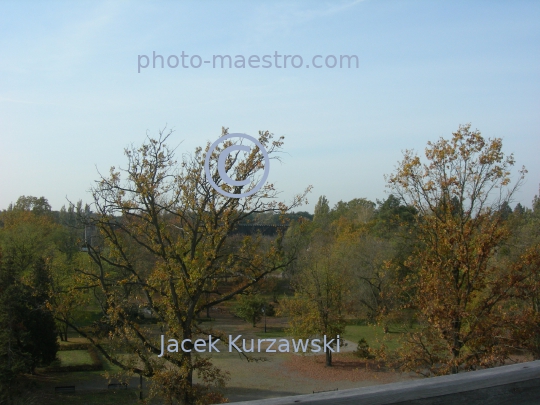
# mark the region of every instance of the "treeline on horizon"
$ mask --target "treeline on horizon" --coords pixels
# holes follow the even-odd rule
[[[46,197],[20,196],[15,203],[10,203],[7,208],[0,212],[7,211],[20,210],[31,211],[35,214],[48,213],[56,223],[66,226],[73,226],[77,212],[85,211],[85,215],[93,214],[89,204],[83,204],[82,200],[78,201],[77,204],[69,204],[67,209],[65,205],[59,210],[53,210]],[[313,220],[314,214],[304,211],[294,211],[296,212],[278,213],[251,214],[241,224],[266,225],[288,225],[293,221],[303,218]],[[340,201],[333,206],[329,211],[332,217],[337,218],[349,208],[359,204],[363,204],[373,207],[373,212],[375,216],[379,214],[381,210],[385,210],[384,206],[395,205],[396,196],[390,194],[387,199],[372,201],[365,198],[356,198],[348,202]],[[518,214],[523,214],[527,211],[531,211],[534,206],[536,199],[531,202],[531,207],[524,206],[519,202],[515,204],[513,210],[509,202],[505,202],[501,209],[508,215],[515,211]]]

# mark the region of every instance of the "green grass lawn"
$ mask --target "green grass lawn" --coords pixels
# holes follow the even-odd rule
[[[103,317],[101,310],[97,309],[89,308],[84,308],[77,311],[75,315],[76,321],[79,325],[83,326],[87,326],[91,325],[94,321],[98,321]]]
[[[113,372],[118,372],[122,369],[121,368],[111,363],[99,352],[98,351],[98,356],[102,362],[104,371]]]
[[[346,339],[356,343],[362,338],[365,338],[370,347],[377,348],[383,343],[391,350],[397,349],[400,345],[399,341],[400,333],[391,333],[385,334],[382,327],[377,325],[348,325],[343,336]]]
[[[357,343],[361,338],[365,338],[371,348],[378,348],[383,341],[390,350],[394,350],[398,348],[400,344],[399,341],[400,333],[392,333],[384,334],[383,327],[375,325],[359,324],[361,325],[348,325],[342,337],[355,343]],[[288,337],[283,327],[267,327],[267,333],[259,331],[254,334],[259,338],[284,338]],[[391,326],[389,331],[392,331]]]
[[[56,356],[59,358],[61,366],[71,366],[80,365],[93,364],[90,355],[87,350],[68,350],[64,351],[59,351]]]

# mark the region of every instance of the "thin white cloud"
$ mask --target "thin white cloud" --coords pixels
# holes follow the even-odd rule
[[[287,32],[296,26],[305,24],[313,21],[344,12],[367,0],[355,0],[353,1],[348,1],[337,4],[333,3],[326,3],[321,6],[317,3],[308,3],[307,5],[296,3],[290,3],[266,4],[261,6],[257,11],[257,16],[255,20],[254,26],[256,30],[264,34],[270,34],[278,32]]]

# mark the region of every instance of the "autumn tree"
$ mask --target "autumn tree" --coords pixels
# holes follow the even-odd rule
[[[308,243],[300,254],[298,266],[292,281],[294,295],[281,301],[280,313],[289,316],[289,327],[288,332],[294,337],[303,339],[326,336],[328,340],[334,339],[334,350],[339,343],[337,339],[338,335],[342,334],[346,325],[345,319],[350,301],[350,279],[341,260],[334,236],[329,229],[317,228],[309,236]],[[326,357],[326,366],[332,366],[332,352],[328,350],[324,353]],[[326,223],[326,219],[318,211],[315,217],[318,223]],[[294,239],[297,233],[302,233],[302,229],[292,229],[289,238]],[[309,228],[311,224],[305,222],[303,226]]]
[[[314,229],[325,229],[333,235],[334,240],[331,247],[334,255],[339,258],[340,271],[346,272],[350,279],[351,299],[349,303],[352,314],[374,321],[390,307],[394,306],[389,292],[393,277],[402,276],[389,270],[389,264],[401,266],[412,239],[407,225],[415,215],[413,208],[402,205],[398,199],[390,194],[387,200],[380,202],[377,209],[375,203],[364,198],[356,198],[346,202],[341,200],[331,209],[324,210],[324,215],[319,214],[320,219],[305,227],[308,235],[313,234]],[[328,201],[321,197],[320,202],[324,202],[328,207]]]
[[[0,312],[4,311],[3,318],[7,323],[2,326],[8,329],[12,356],[9,361],[15,362],[14,357],[22,358],[23,370],[32,372],[40,364],[47,364],[54,360],[58,348],[56,340],[57,330],[49,304],[51,300],[52,263],[58,252],[57,246],[62,234],[61,228],[54,222],[50,205],[45,197],[21,196],[14,205],[0,214],[1,227],[0,232],[0,250],[3,256],[0,268],[0,293],[2,302]]]
[[[512,340],[517,350],[524,350],[532,354],[535,360],[540,359],[540,198],[536,195],[532,203],[532,209],[524,208],[519,203],[508,217],[507,225],[511,230],[511,236],[498,252],[497,260],[506,266],[517,267],[519,271],[530,275],[519,287],[519,300],[514,301],[510,309],[514,317],[514,326],[512,330]]]
[[[263,311],[266,305],[266,301],[260,296],[256,295],[242,295],[238,297],[238,302],[235,311],[236,315],[249,322],[255,327],[257,322],[261,320],[264,312]]]
[[[360,224],[364,224],[373,220],[376,213],[375,206],[376,204],[364,198],[356,198],[347,202],[339,201],[330,212],[331,216],[334,220],[340,218],[344,217],[350,221]]]
[[[78,284],[79,274],[74,270],[84,268],[89,261],[88,255],[84,252],[85,228],[79,219],[88,215],[90,210],[88,205],[83,206],[82,200],[74,204],[70,204],[67,209],[63,206],[59,212],[54,212],[57,230],[54,254],[47,259],[50,269],[50,283],[51,295],[47,305],[53,313],[57,322],[60,338],[63,342],[68,340],[68,332],[69,322],[74,323],[77,317],[81,315],[81,309],[86,307],[91,297],[88,290],[80,288]]]
[[[512,155],[507,156],[503,153],[501,139],[484,139],[479,132],[466,125],[460,127],[450,139],[439,139],[436,143],[429,142],[425,152],[427,162],[423,163],[418,155],[411,151],[406,151],[394,174],[388,178],[392,191],[408,205],[418,210],[415,226],[419,242],[407,264],[413,271],[405,278],[400,292],[409,298],[406,307],[416,310],[420,327],[409,333],[400,360],[403,368],[427,374],[457,373],[459,370],[490,366],[501,363],[507,358],[511,345],[508,340],[513,320],[507,311],[511,301],[519,294],[519,286],[532,275],[522,266],[501,266],[494,258],[498,249],[509,235],[501,208],[509,202],[522,181],[525,171],[521,169],[518,181],[511,187],[511,169],[515,162]]]
[[[18,377],[26,373],[34,373],[35,368],[40,365],[48,365],[55,359],[58,348],[56,327],[53,315],[47,307],[47,302],[50,297],[48,293],[49,270],[47,264],[42,258],[38,258],[26,268],[19,267],[14,259],[13,251],[9,251],[4,255],[0,248],[0,403],[12,403],[13,398],[25,391],[24,387],[19,387]]]
[[[84,211],[81,201],[76,206],[70,206],[67,210],[63,207],[60,212],[53,212],[50,205],[45,197],[22,196],[17,199],[16,203],[0,214],[0,220],[4,226],[0,229],[0,244],[3,248],[4,254],[21,275],[28,279],[34,264],[41,259],[45,262],[48,276],[47,282],[34,287],[47,290],[46,306],[48,310],[52,312],[57,322],[59,334],[62,340],[67,340],[67,324],[64,319],[73,319],[74,313],[84,301],[84,291],[75,288],[74,281],[76,275],[74,269],[82,259],[87,259],[87,255],[82,256],[80,251],[82,238],[81,230],[77,223],[77,214],[75,210]]]
[[[527,277],[522,277],[517,287],[517,299],[512,302],[508,309],[511,325],[511,340],[513,347],[519,350],[525,350],[532,354],[533,360],[540,360],[540,241],[528,247],[522,254],[519,259],[511,264],[513,270],[517,273],[527,275]]]
[[[51,207],[47,199],[45,197],[23,196],[19,197],[16,203],[12,206],[10,210],[19,211],[24,211],[31,212],[36,215],[51,214]]]
[[[377,236],[373,231],[376,214],[374,203],[363,198],[356,198],[348,202],[340,201],[336,204],[329,214],[332,219],[328,230],[333,236],[330,247],[333,256],[340,259],[336,264],[340,267],[338,271],[346,276],[351,290],[350,296],[347,301],[351,312],[373,321],[383,305],[383,292],[388,282],[388,273],[384,263],[393,256],[393,249],[389,242]]]
[[[342,256],[343,266],[347,267],[352,277],[351,285],[354,290],[355,311],[370,321],[375,321],[383,309],[389,305],[385,302],[386,290],[390,284],[391,273],[387,268],[387,264],[395,254],[393,247],[387,240],[374,236],[364,230],[349,234],[340,235],[341,245],[339,249]]]
[[[414,321],[414,313],[410,311],[396,311],[395,309],[400,307],[406,297],[398,292],[402,282],[411,271],[407,264],[407,260],[411,255],[417,243],[415,221],[416,211],[414,207],[405,204],[397,197],[391,194],[385,200],[377,201],[378,205],[375,217],[365,238],[367,245],[359,247],[360,252],[366,252],[358,255],[365,264],[361,268],[372,268],[371,277],[373,281],[364,280],[364,283],[369,283],[374,292],[372,302],[377,303],[376,310],[371,312],[376,320],[383,325],[385,332],[390,331],[390,324],[397,326],[401,324],[411,326]]]
[[[80,274],[75,270],[88,267],[89,262],[87,254],[83,252],[79,252],[71,256],[64,254],[58,254],[54,256],[50,262],[51,271],[50,278],[50,287],[51,295],[48,301],[47,305],[54,315],[57,325],[58,332],[61,340],[68,341],[68,332],[69,324],[75,324],[81,313],[81,309],[85,307],[90,302],[91,296],[88,289],[80,288]]]
[[[158,321],[158,326],[167,339],[184,340],[211,335],[227,340],[220,332],[206,328],[196,320],[198,313],[248,291],[268,274],[286,267],[294,258],[294,252],[284,252],[281,234],[270,240],[254,235],[242,237],[233,233],[238,224],[250,215],[267,212],[284,213],[302,202],[305,194],[299,195],[288,205],[276,201],[277,192],[269,182],[255,193],[243,198],[225,197],[214,189],[205,175],[204,167],[206,155],[210,153],[210,169],[214,182],[225,191],[235,194],[251,189],[260,179],[265,168],[265,159],[256,146],[248,153],[239,151],[229,154],[225,161],[227,175],[238,181],[249,180],[247,185],[230,185],[223,182],[217,168],[219,154],[234,143],[229,139],[213,151],[197,147],[193,155],[183,154],[180,163],[176,161],[174,149],[166,145],[171,133],[160,132],[158,139],[149,138],[141,147],[126,149],[127,165],[125,169],[112,168],[107,176],[102,176],[92,190],[96,214],[86,217],[87,226],[97,228],[102,242],[94,244],[87,241],[87,247],[94,266],[78,269],[82,279],[80,287],[94,290],[103,311],[108,337],[107,345],[102,344],[98,337],[73,326],[90,339],[109,360],[128,372],[142,374],[152,381],[166,401],[187,404],[216,403],[221,397],[212,389],[223,384],[226,376],[204,358],[191,351],[167,352],[160,359],[160,339],[155,327],[140,325],[128,315],[133,304],[152,310]],[[282,149],[283,137],[275,140],[270,132],[260,132],[258,138],[272,159]],[[199,383],[194,380],[197,374]]]
[[[298,335],[307,336],[316,328],[323,330],[331,329],[325,325],[332,321],[341,332],[347,315],[365,317],[374,322],[388,307],[392,307],[390,291],[394,275],[387,264],[398,257],[399,243],[395,243],[394,237],[398,232],[392,228],[400,228],[401,216],[396,214],[397,218],[393,219],[393,212],[400,213],[405,217],[412,213],[410,209],[400,205],[398,199],[391,197],[380,213],[375,207],[375,203],[363,198],[356,198],[348,202],[340,201],[331,209],[328,200],[322,195],[315,208],[315,214],[313,222],[294,223],[287,233],[287,240],[297,240],[302,252],[299,259],[295,264],[293,282],[295,290],[295,298],[287,303],[291,321],[291,331]],[[330,294],[324,305],[318,295],[325,284],[336,290],[335,294]],[[315,316],[325,317],[330,314],[329,318],[318,323],[312,321]],[[325,274],[327,268],[330,273],[328,279]],[[313,316],[306,321],[308,312]]]

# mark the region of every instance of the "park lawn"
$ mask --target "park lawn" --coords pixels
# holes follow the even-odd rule
[[[365,339],[370,347],[375,348],[379,348],[383,342],[390,350],[395,350],[400,347],[399,337],[400,339],[402,333],[393,332],[385,334],[382,326],[374,325],[347,325],[343,337],[348,340],[353,342],[356,344],[361,338]]]
[[[101,310],[90,307],[80,309],[75,313],[75,317],[78,324],[82,326],[88,326],[95,322],[100,320],[103,316]]]
[[[112,390],[90,391],[59,394],[46,393],[49,395],[42,397],[42,404],[47,405],[51,405],[60,403],[63,405],[77,405],[81,404],[90,405],[100,405],[139,404],[142,402],[138,399],[139,391],[135,389],[129,389],[127,390]]]
[[[79,337],[74,337],[70,336],[68,340],[69,341],[61,341],[59,340],[58,342],[61,348],[66,348],[64,349],[68,350],[70,346],[74,346],[84,344],[88,345],[89,341],[85,338]],[[79,350],[77,349],[72,349],[75,350]]]
[[[92,360],[88,351],[86,350],[68,350],[64,351],[59,351],[56,356],[59,358],[61,366],[69,366],[84,365],[89,364],[89,365],[93,364]]]
[[[361,338],[365,338],[371,348],[379,348],[382,342],[391,350],[396,350],[400,345],[399,339],[402,333],[394,332],[390,327],[390,333],[385,334],[382,327],[377,325],[348,325],[342,337],[356,344]],[[267,333],[265,333],[259,329],[255,334],[259,338],[286,338],[290,337],[285,331],[285,327],[267,327]]]

